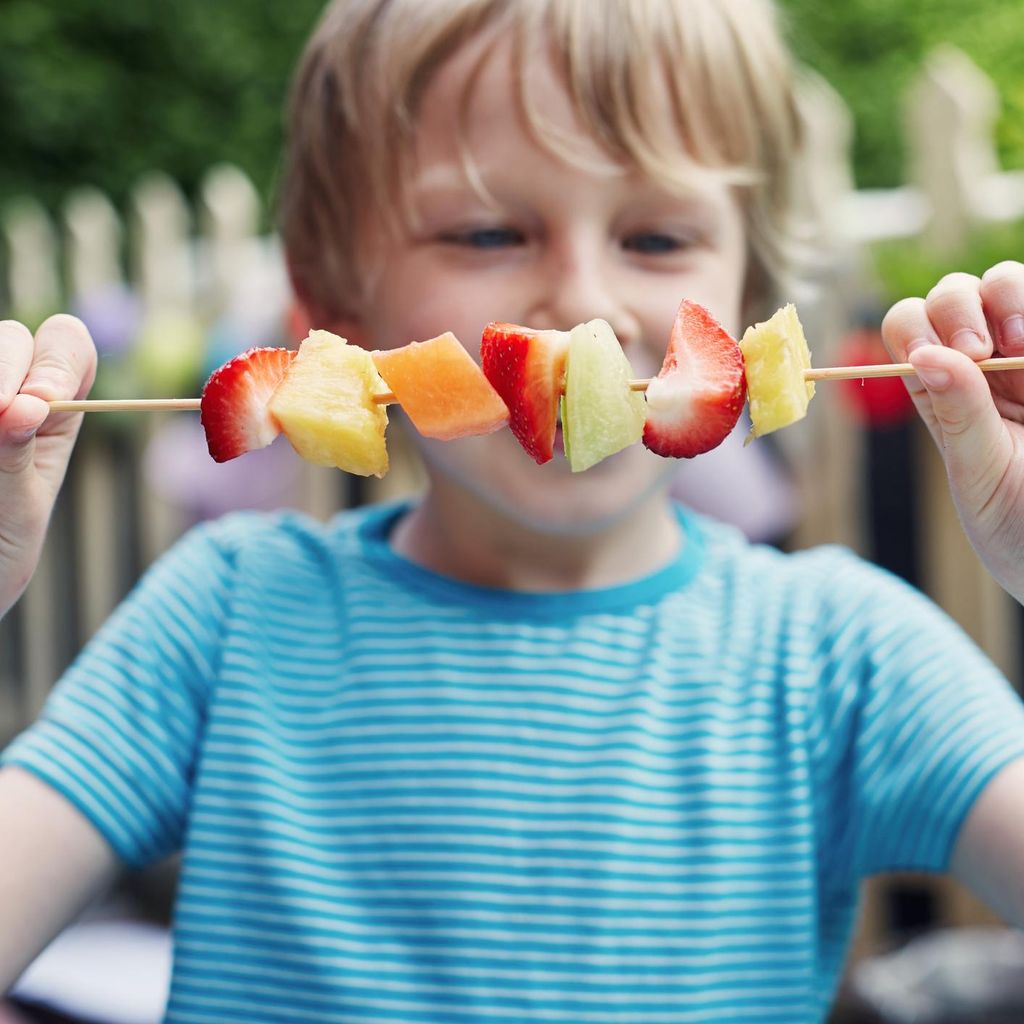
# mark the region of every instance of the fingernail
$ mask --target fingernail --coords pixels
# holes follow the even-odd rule
[[[952,347],[972,358],[977,358],[986,355],[988,351],[987,345],[976,331],[969,329],[962,329],[954,334],[949,341]]]
[[[1024,347],[1024,316],[1014,315],[1004,320],[1000,330],[1001,340],[1003,348],[1019,348]]]
[[[936,343],[932,339],[921,337],[911,341],[907,346],[906,353],[908,355],[918,349],[926,346],[930,346]]]
[[[935,367],[918,367],[915,372],[929,390],[942,391],[949,387],[952,382],[952,376],[946,369]]]

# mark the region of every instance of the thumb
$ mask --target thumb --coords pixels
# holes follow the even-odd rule
[[[33,395],[19,394],[0,415],[0,476],[15,475],[26,469],[32,461],[34,450],[33,440],[49,413],[48,404]],[[6,480],[2,482],[5,492],[10,488],[11,484]]]
[[[908,358],[926,389],[938,428],[940,448],[954,494],[975,509],[980,509],[991,497],[1011,461],[1012,441],[995,403],[985,375],[969,357],[958,351],[941,345],[924,345],[910,353]]]

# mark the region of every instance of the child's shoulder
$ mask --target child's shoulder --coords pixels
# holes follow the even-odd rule
[[[924,623],[939,614],[935,605],[918,588],[839,543],[825,544],[787,552],[766,544],[749,542],[737,528],[697,516],[693,528],[699,533],[703,550],[701,584],[721,590],[723,603],[732,609],[775,609],[773,613],[823,629],[842,631],[855,627],[872,627],[881,623],[911,619]]]
[[[362,559],[366,551],[364,536],[373,525],[397,510],[391,504],[344,510],[326,521],[296,510],[263,511],[239,510],[199,524],[183,536],[163,560],[171,567],[201,567],[225,581],[247,580],[257,585],[272,585],[275,579],[302,576],[307,583],[314,584],[313,578],[336,574],[340,562],[351,568]]]
[[[297,553],[320,548],[360,550],[362,534],[375,523],[398,511],[398,502],[384,505],[369,505],[341,511],[325,521],[298,510],[286,509],[271,512],[251,510],[234,511],[199,525],[188,535],[196,542],[212,544],[227,553],[236,555],[263,551],[269,553],[291,548]]]
[[[760,581],[767,585],[799,586],[874,585],[880,580],[902,583],[889,572],[868,561],[845,545],[829,543],[801,549],[785,550],[766,543],[751,541],[737,527],[687,510],[683,515],[688,535],[698,535],[704,555],[703,562],[708,571],[742,578],[747,582]]]

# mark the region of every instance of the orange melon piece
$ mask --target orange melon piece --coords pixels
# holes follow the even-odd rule
[[[493,432],[508,422],[509,414],[506,405],[461,343],[450,331],[424,342],[415,342],[396,349],[372,352],[377,370],[396,397],[402,408],[421,435],[444,440]]]

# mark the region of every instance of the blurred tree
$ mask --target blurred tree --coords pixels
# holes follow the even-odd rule
[[[0,126],[5,150],[0,166],[0,200],[28,191],[52,208],[73,184],[96,184],[118,201],[141,173],[154,167],[168,172],[190,190],[210,165],[227,159],[246,169],[266,198],[271,195],[278,165],[283,102],[292,65],[325,0],[0,0],[4,53],[0,65]],[[969,6],[957,0],[848,0],[840,5],[811,0],[779,0],[789,19],[792,41],[801,58],[829,78],[853,109],[857,124],[856,173],[860,186],[894,185],[902,181],[902,130],[899,97],[926,50],[943,40],[959,44],[995,79],[1005,106],[998,139],[1006,166],[1024,167],[1024,27],[1020,0],[977,0]]]
[[[0,21],[3,25],[3,57],[0,61],[0,106],[5,157],[0,162],[0,200],[26,190],[52,207],[72,185],[93,183],[118,200],[145,170],[164,169],[189,190],[212,164],[227,159],[247,170],[265,195],[271,191],[280,151],[283,102],[292,65],[321,8],[323,0],[174,0],[0,0]]]
[[[903,130],[901,97],[927,52],[942,42],[952,43],[964,50],[994,81],[1004,105],[996,136],[1004,166],[1024,169],[1024,11],[1021,0],[977,0],[969,6],[957,0],[846,0],[840,5],[811,0],[778,0],[787,17],[790,39],[800,58],[827,78],[852,109],[856,125],[855,168],[857,184],[862,187],[886,187],[903,183]]]
[[[957,271],[981,275],[1000,260],[1020,258],[1021,240],[1024,236],[1024,222],[1018,220],[977,226],[962,248],[954,253],[938,253],[922,239],[894,239],[875,243],[870,249],[881,299],[886,305],[905,296],[923,295],[944,275]]]

